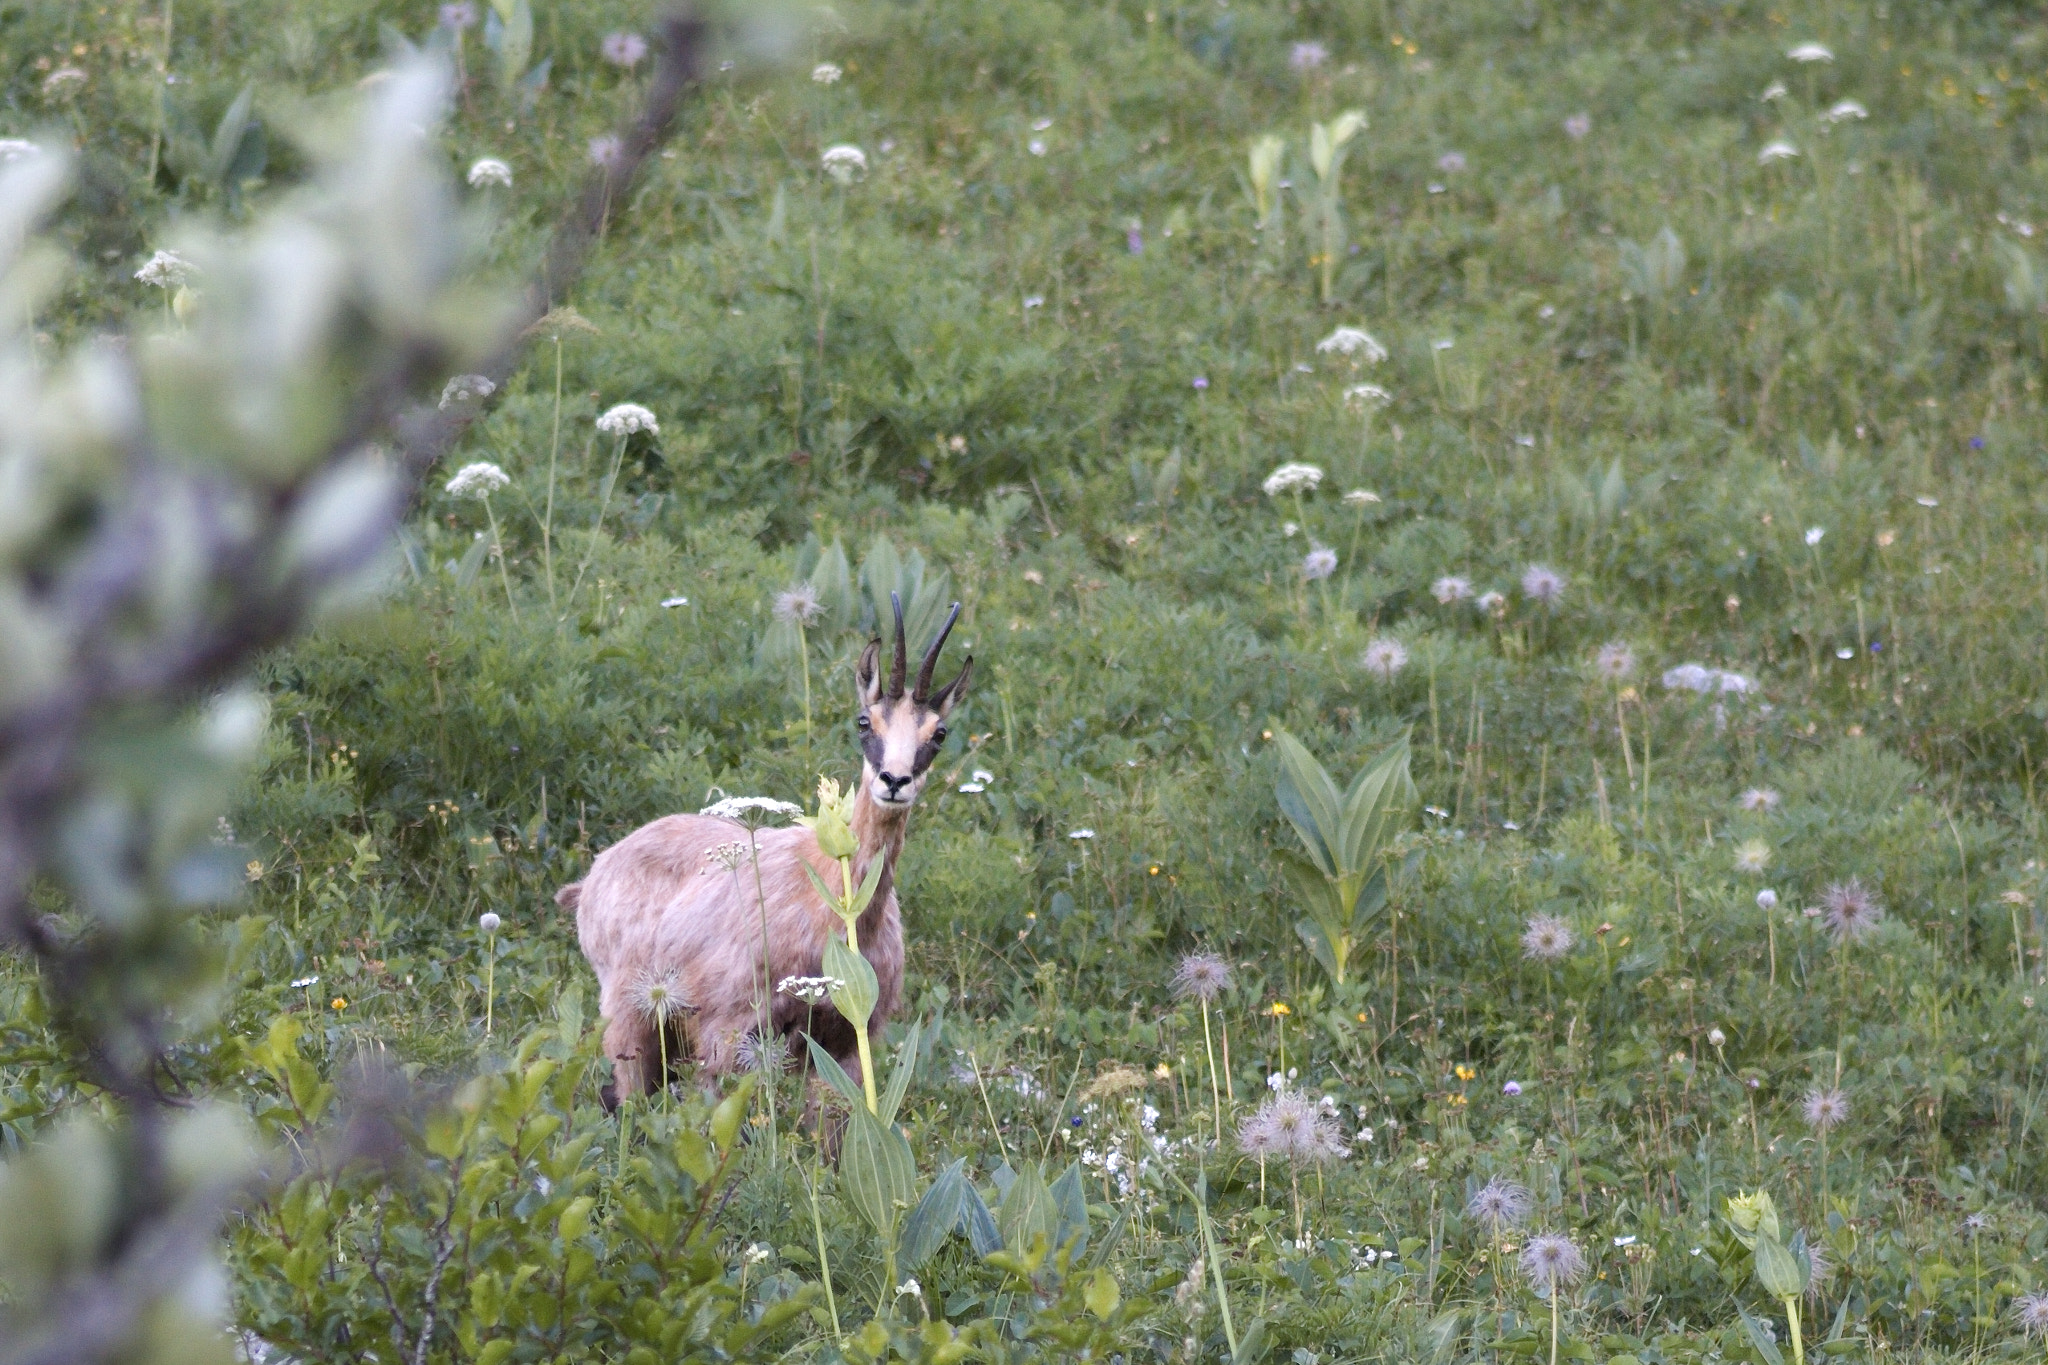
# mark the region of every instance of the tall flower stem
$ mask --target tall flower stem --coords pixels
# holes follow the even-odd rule
[[[1794,1365],[1804,1365],[1803,1342],[1799,1310],[1796,1298],[1788,1295],[1782,1299],[1787,1318],[1789,1332],[1793,1347]]]
[[[761,936],[761,991],[759,998],[757,1030],[759,1046],[766,1049],[770,1044],[772,1033],[771,1007],[772,984],[772,965],[770,959],[770,943],[763,885],[759,868],[757,830],[749,824],[749,849],[756,888]],[[778,1135],[775,1076],[770,1075],[764,1088],[767,1099],[768,1135],[768,1156],[771,1163],[776,1160],[778,1149]]]
[[[1221,1100],[1214,1049],[1212,1043],[1208,1001],[1204,999],[1200,1001],[1204,1028],[1205,1051],[1211,1082],[1216,1141],[1221,1143]]]
[[[855,1022],[857,1048],[862,1070],[862,1082],[865,1101],[871,1114],[880,1112],[875,1083],[868,1026],[865,1020]],[[839,858],[842,881],[842,905],[851,909],[855,896],[851,869],[852,861],[850,857]],[[857,917],[841,913],[846,928],[848,947],[857,955],[860,951],[857,938]]]
[[[509,573],[506,563],[506,556],[501,534],[489,496],[485,495],[483,500],[491,528],[493,543],[493,551],[498,563],[510,613],[515,623],[519,623],[519,615],[509,582]]]
[[[1550,1300],[1551,1334],[1550,1365],[1557,1365],[1559,1337],[1559,1304],[1558,1300],[1559,1288],[1555,1283],[1549,1287],[1548,1295]]]
[[[627,439],[624,435],[617,437],[614,459],[602,488],[600,505],[593,524],[590,541],[580,564],[568,598],[568,607],[572,609],[575,598],[590,564],[595,555],[603,521],[622,465]]]
[[[559,609],[556,601],[551,550],[552,515],[554,504],[560,443],[563,373],[563,351],[561,335],[558,331],[553,338],[555,350],[554,405],[548,479],[542,528],[543,561],[551,615],[559,619]]]
[[[809,775],[812,765],[813,715],[811,682],[806,629],[800,613],[795,623],[799,641],[799,649],[802,663],[805,730],[805,771]]]
[[[486,1039],[491,1036],[493,1026],[494,994],[495,931],[487,933],[486,983],[487,1010],[486,1015]]]
[[[827,1301],[835,1341],[842,1339],[843,1335],[832,1284],[827,1245],[823,1230],[816,1186],[807,1173],[802,1173],[813,1217],[814,1233],[819,1257],[820,1277]]]

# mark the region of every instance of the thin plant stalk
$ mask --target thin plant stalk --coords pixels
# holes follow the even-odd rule
[[[1211,1082],[1216,1141],[1221,1144],[1221,1100],[1214,1049],[1212,1043],[1208,1001],[1204,999],[1200,1001],[1204,1028],[1205,1051]]]
[[[515,624],[519,624],[519,615],[509,582],[509,574],[506,563],[506,556],[501,534],[489,496],[485,494],[483,500],[491,528],[494,549],[510,613]]]
[[[591,536],[568,598],[568,606],[572,610],[574,600],[596,552],[601,529],[622,463],[627,437],[621,436],[616,440],[615,456],[602,488],[600,505],[594,521]]]
[[[487,1007],[486,1018],[486,1035],[487,1039],[491,1036],[493,1024],[494,992],[495,930],[487,934],[486,984]]]
[[[156,125],[153,132],[147,181],[152,183],[156,180],[161,163],[161,156],[168,119],[168,97],[169,71],[172,54],[174,27],[174,0],[164,0],[163,11],[164,37],[157,92]],[[165,291],[168,302],[169,291]]]
[[[1219,1019],[1219,1028],[1221,1036],[1223,1059],[1223,1077],[1226,1097],[1235,1105],[1234,1082],[1232,1067],[1227,1013]]]
[[[799,639],[800,654],[802,659],[805,730],[805,770],[808,774],[812,769],[813,713],[811,681],[806,630],[802,615],[798,612],[795,624]]]
[[[814,1232],[819,1257],[820,1279],[824,1289],[832,1324],[835,1342],[844,1338],[836,1305],[836,1299],[832,1285],[826,1240],[824,1236],[816,1186],[807,1172],[799,1172],[805,1184],[813,1218]]]
[[[871,1113],[879,1113],[868,1027],[865,1021],[855,1023],[857,1049],[862,1069],[862,1081],[865,1101]],[[839,859],[841,869],[843,904],[850,908],[855,901],[850,856]],[[849,948],[857,955],[860,951],[857,939],[857,915],[844,917]]]
[[[1548,1296],[1550,1300],[1551,1334],[1550,1365],[1557,1365],[1559,1336],[1559,1286],[1554,1283],[1549,1287]]]
[[[758,861],[757,830],[749,824],[749,849],[756,887],[762,946],[761,981],[758,1028],[760,1047],[768,1047],[771,1034],[772,965],[770,959],[770,944],[763,886]],[[775,1077],[769,1076],[766,1087],[768,1118],[768,1156],[771,1163],[776,1159],[778,1148]]]
[[[1796,1297],[1788,1295],[1782,1299],[1785,1310],[1793,1348],[1794,1365],[1804,1365],[1803,1340],[1799,1310]]]
[[[551,551],[551,532],[561,434],[562,387],[563,381],[563,350],[561,337],[558,331],[553,338],[555,350],[554,405],[548,479],[542,528],[543,561],[551,614],[559,620],[559,611],[556,600]]]

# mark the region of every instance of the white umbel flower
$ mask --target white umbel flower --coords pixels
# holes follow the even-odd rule
[[[821,164],[826,174],[841,185],[851,184],[858,176],[865,173],[868,167],[868,161],[862,149],[852,144],[840,144],[827,148],[821,155]]]
[[[1868,118],[1868,109],[1858,101],[1845,99],[1832,106],[1824,116],[1829,123],[1838,123],[1850,120],[1862,120]]]
[[[621,403],[610,408],[595,420],[599,432],[623,438],[641,430],[654,435],[659,432],[658,422],[650,410],[640,405],[631,403]]]
[[[134,278],[144,284],[169,290],[188,284],[197,269],[191,263],[174,251],[160,249],[134,274]]]
[[[490,462],[475,462],[462,467],[446,484],[446,491],[454,497],[487,498],[510,484],[510,478],[497,464]]]
[[[479,401],[492,395],[497,387],[487,376],[470,374],[453,376],[446,384],[438,405],[442,410],[457,404]]]
[[[1835,60],[1832,52],[1823,45],[1812,41],[1795,46],[1786,53],[1789,59],[1803,64],[1819,62],[1824,63],[1831,63]]]
[[[1757,158],[1759,165],[1767,165],[1779,161],[1796,158],[1799,154],[1797,148],[1788,141],[1774,140],[1761,149]]]
[[[717,818],[747,821],[756,811],[768,817],[800,815],[803,809],[796,804],[765,797],[727,797],[703,809],[700,814]]]
[[[1320,467],[1305,463],[1292,462],[1283,464],[1272,471],[1262,485],[1264,493],[1271,498],[1285,493],[1312,492],[1318,487],[1324,476],[1324,472]]]
[[[500,159],[487,157],[476,160],[467,172],[467,183],[473,188],[497,187],[510,188],[513,183],[512,171],[508,164]]]
[[[1377,364],[1387,360],[1388,353],[1382,345],[1368,333],[1358,328],[1341,326],[1316,344],[1318,353],[1336,353],[1349,357],[1360,357],[1368,364]]]
[[[822,62],[815,66],[810,74],[813,82],[822,85],[836,84],[843,76],[843,69],[837,64],[830,62]]]

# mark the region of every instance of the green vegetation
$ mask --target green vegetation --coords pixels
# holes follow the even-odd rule
[[[2048,513],[2038,481],[2048,346],[2048,25],[1988,1],[909,1],[793,11],[777,63],[735,47],[607,226],[593,266],[419,497],[379,600],[264,661],[270,716],[261,773],[217,829],[247,885],[208,921],[224,983],[182,1035],[165,1088],[233,1100],[284,1156],[228,1232],[231,1320],[295,1360],[1072,1359],[1708,1362],[2032,1357],[2048,1324],[2048,982],[2043,982]],[[198,326],[208,289],[134,278],[195,217],[249,222],[319,160],[295,131],[417,44],[463,73],[440,140],[493,281],[514,282],[648,80],[640,9],[585,0],[492,0],[463,28],[423,1],[0,2],[0,138],[73,139],[82,170],[52,230],[76,264],[34,317],[51,355],[109,328]],[[739,793],[796,801],[855,771],[850,672],[896,590],[920,643],[957,596],[977,675],[914,817],[899,876],[910,956],[903,1015],[874,1031],[868,1086],[787,1071],[604,1112],[591,979],[552,892],[640,822]],[[35,971],[0,961],[0,1142],[18,1155],[102,1101],[55,1033]],[[311,1156],[360,1113],[393,1114],[390,1160],[332,1168]],[[0,1232],[0,1284],[30,1294],[18,1238]],[[843,1162],[820,1152],[818,1107],[847,1112]]]

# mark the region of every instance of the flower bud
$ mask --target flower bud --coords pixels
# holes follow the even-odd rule
[[[1777,907],[1779,900],[1776,892],[1772,889],[1767,887],[1757,892],[1756,901],[1759,909],[1767,913]]]

